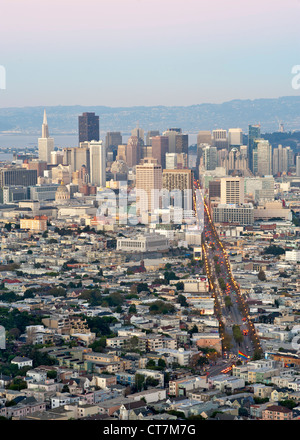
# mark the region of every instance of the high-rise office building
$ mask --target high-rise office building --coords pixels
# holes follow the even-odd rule
[[[176,205],[179,201],[178,197],[180,197],[180,202],[182,207],[187,210],[191,210],[193,203],[193,193],[192,189],[193,185],[193,171],[189,169],[169,169],[163,170],[162,183],[163,188],[169,191],[170,199],[169,203],[173,204],[172,200],[176,200]]]
[[[300,155],[296,156],[296,176],[299,177],[300,177]]]
[[[221,204],[234,204],[238,205],[244,203],[244,178],[236,177],[225,177],[220,179],[221,183],[221,189],[220,198]]]
[[[217,166],[217,148],[214,146],[209,146],[209,145],[203,148],[203,163],[206,170],[214,170]]]
[[[99,141],[100,135],[99,116],[94,115],[96,113],[86,112],[82,114],[82,115],[78,117],[79,137],[79,144],[82,142],[88,142],[93,140],[98,141]]]
[[[188,167],[188,154],[184,153],[177,153],[177,168],[179,169],[183,169]]]
[[[218,149],[228,148],[228,143],[227,130],[221,129],[217,129],[212,131],[212,141],[214,146]]]
[[[125,144],[120,144],[122,145],[118,145],[116,160],[119,161],[123,161],[127,163],[126,157],[126,153],[127,145]]]
[[[276,175],[279,173],[287,173],[291,170],[289,169],[294,166],[294,155],[293,151],[289,146],[285,147],[282,147],[282,145],[278,145],[278,147],[273,149],[272,161],[273,167],[273,174]]]
[[[169,139],[169,152],[171,153],[175,153],[179,152],[176,150],[176,137],[182,133],[182,130],[179,128],[169,128],[169,129],[164,132],[163,131],[163,136],[167,136]]]
[[[144,130],[139,127],[139,124],[137,124],[136,128],[133,129],[131,133],[132,138],[133,137],[136,137],[142,141],[144,145]]]
[[[166,168],[166,153],[168,153],[169,147],[169,138],[166,136],[154,136],[156,137],[152,137],[152,157],[156,159],[163,169]]]
[[[188,169],[165,169],[162,176],[163,180],[163,188],[167,189],[170,191],[174,190],[178,190],[182,191],[185,190],[192,189],[193,179],[193,174],[192,170]]]
[[[209,182],[209,198],[212,199],[216,198],[220,198],[221,194],[221,184],[220,180],[212,180],[210,181]]]
[[[136,166],[136,180],[137,202],[137,214],[148,213],[154,213],[154,210],[161,207],[160,196],[159,192],[162,188],[162,167],[157,162],[154,158],[147,158],[142,160],[140,164]]]
[[[192,210],[192,192],[193,178],[193,174],[192,170],[188,169],[164,169],[162,177],[162,187],[170,192],[174,191],[178,191],[181,197],[181,202],[185,209]]]
[[[248,158],[248,146],[246,145],[242,145],[240,146],[240,150],[241,156],[242,156],[246,158]]]
[[[279,173],[281,173],[283,168],[282,166],[283,158],[283,149],[282,145],[278,145],[278,147],[273,149],[272,162],[273,160],[272,166],[273,170],[273,174],[276,175]]]
[[[151,130],[147,132],[146,139],[146,145],[152,145],[152,138],[158,136],[160,136],[160,134],[159,130]]]
[[[235,129],[229,129],[228,134],[228,144],[229,148],[234,147],[240,147],[243,143],[243,134],[242,129],[238,128],[233,128]]]
[[[107,132],[105,140],[105,145],[106,149],[113,147],[117,148],[118,146],[122,144],[122,137],[121,132]]]
[[[131,136],[128,140],[127,146],[126,149],[126,162],[128,166],[129,167],[133,167],[140,163],[142,152],[142,147],[144,144],[143,139],[137,136]]]
[[[245,178],[245,193],[249,199],[250,196],[253,200],[253,201],[258,203],[265,201],[270,201],[274,200],[275,182],[273,176],[268,176],[266,177],[249,177]]]
[[[177,167],[177,154],[175,153],[167,153],[166,156],[166,169],[176,169]]]
[[[42,137],[38,139],[39,160],[43,161],[47,163],[51,163],[51,153],[54,149],[54,139],[50,137],[49,136],[49,132],[46,113],[46,110],[44,110],[44,114],[42,128]]]
[[[199,131],[197,137],[197,147],[198,147],[202,144],[206,144],[211,145],[212,143],[212,135],[211,131]]]
[[[257,144],[257,174],[261,175],[262,176],[267,176],[272,175],[272,147],[267,140],[260,140]]]
[[[71,165],[71,173],[79,170],[82,166],[86,166],[89,174],[90,172],[90,142],[82,142],[79,147],[63,148],[64,156],[63,165]]]
[[[254,146],[254,142],[256,139],[260,139],[261,136],[260,131],[260,125],[249,125],[248,130],[248,166],[250,171],[254,172],[254,159],[253,154]]]
[[[106,187],[106,149],[104,144],[100,141],[91,141],[90,144],[90,183],[101,187]]]
[[[186,134],[177,134],[175,140],[175,145],[176,153],[180,154],[183,153],[187,155],[188,153],[188,135]]]
[[[290,169],[294,166],[294,155],[293,151],[290,146],[288,146],[284,148],[283,153],[283,171],[287,173],[291,170]]]
[[[29,170],[36,170],[37,172],[37,177],[43,177],[44,175],[44,171],[47,170],[47,163],[48,162],[35,159],[32,160],[28,162],[23,162],[23,168],[25,168]]]
[[[19,167],[14,168],[4,168],[0,169],[0,188],[3,188],[5,186],[32,186],[37,184],[37,170],[29,170]]]
[[[52,165],[56,165],[63,164],[63,161],[64,155],[63,151],[54,151],[52,152],[51,153],[51,163]]]

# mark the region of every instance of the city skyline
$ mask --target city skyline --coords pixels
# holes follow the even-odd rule
[[[181,0],[170,1],[116,0],[106,3],[89,0],[85,3],[73,2],[70,9],[69,2],[45,1],[41,4],[33,0],[25,3],[18,0],[11,2],[5,1],[2,7],[2,23],[0,32],[2,42],[0,65],[4,66],[6,73],[6,90],[0,90],[0,107],[35,105],[92,105],[125,106],[148,105],[191,105],[205,102],[218,103],[234,99],[274,98],[285,95],[298,95],[298,91],[292,88],[292,67],[299,65],[297,21],[300,9],[299,1],[291,0],[285,2],[257,1],[246,4],[231,0],[225,5],[219,1],[202,4],[193,0],[189,0],[183,5]]]
[[[102,435],[199,435],[206,420],[300,420],[300,63],[297,34],[300,0],[241,2],[237,0],[201,2],[194,0],[88,0],[84,2],[65,0],[2,0],[0,36],[0,420],[25,420],[48,421],[95,420]]]

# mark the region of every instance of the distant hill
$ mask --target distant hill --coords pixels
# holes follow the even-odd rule
[[[300,130],[300,95],[273,99],[239,100],[234,100],[220,104],[212,104],[206,103],[189,106],[154,106],[120,107],[116,108],[101,106],[56,106],[46,107],[50,135],[63,134],[76,134],[78,130],[78,115],[87,111],[94,112],[100,116],[100,126],[101,132],[112,131],[120,131],[124,134],[129,134],[139,121],[140,127],[146,130],[158,130],[163,131],[171,127],[180,127],[185,133],[196,133],[200,130],[212,130],[218,128],[226,129],[240,127],[246,134],[249,124],[261,123],[262,133],[274,132],[278,130],[279,122],[283,123],[286,131]],[[24,107],[22,108],[0,108],[0,132],[11,131],[36,135],[40,135],[44,107]]]

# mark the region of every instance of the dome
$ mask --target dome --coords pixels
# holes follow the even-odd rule
[[[60,186],[58,187],[56,192],[55,195],[55,200],[58,201],[62,201],[70,199],[70,194],[67,188],[62,181]]]

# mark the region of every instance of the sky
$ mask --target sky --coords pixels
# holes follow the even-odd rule
[[[204,103],[219,103],[236,99],[275,98],[281,96],[299,95],[300,91],[292,87],[292,67],[300,64],[300,40],[299,36],[300,0],[83,0],[1,0],[0,15],[0,107],[46,106],[59,105],[103,105],[111,107],[152,106],[158,105],[173,106],[185,106]],[[5,72],[5,90],[2,82]]]

